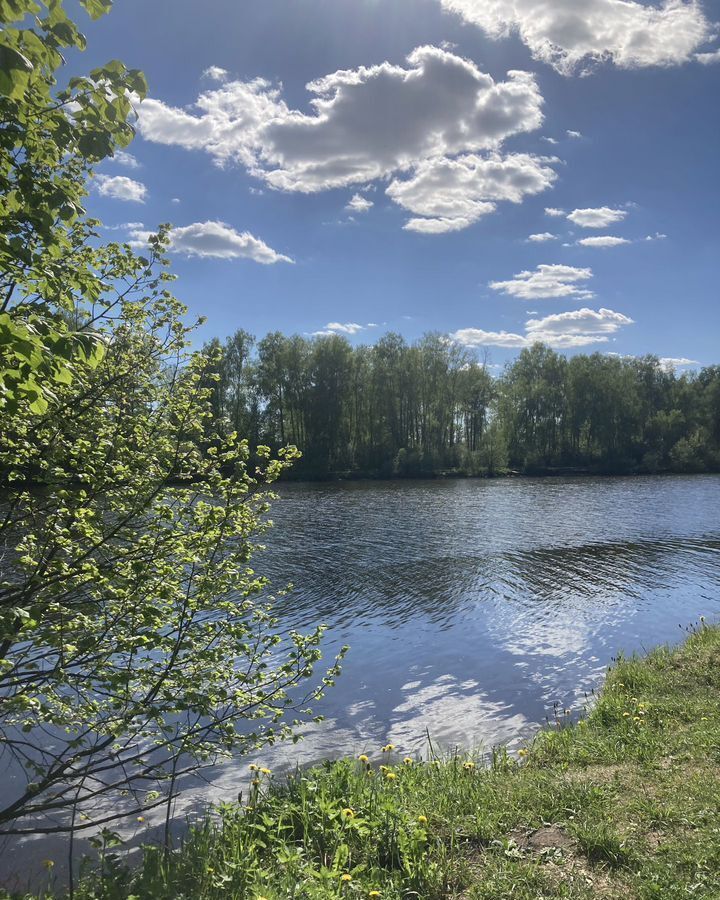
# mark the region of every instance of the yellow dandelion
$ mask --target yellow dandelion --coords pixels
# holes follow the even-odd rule
[[[625,711],[622,713],[623,717],[629,717],[630,715],[631,714],[627,711]]]
[[[361,763],[366,764],[369,762],[369,758],[366,754],[361,754],[358,758],[358,759]]]
[[[392,752],[395,748],[395,747],[396,746],[391,743],[389,743],[382,747],[382,752],[384,753],[388,753]]]
[[[268,776],[272,774],[271,770],[268,768],[261,768],[260,771],[262,774]]]
[[[381,892],[377,890],[371,890],[368,895],[368,896],[372,898],[376,898],[381,897]]]
[[[393,772],[388,772],[385,776],[386,779],[391,781],[396,779],[397,775]]]
[[[47,859],[43,861],[42,866],[49,870],[54,867],[55,864],[53,860],[49,859]]]
[[[347,883],[351,881],[352,881],[352,877],[349,873],[345,873],[340,876],[340,880],[343,882]]]
[[[414,760],[410,757],[405,757],[403,760],[404,765],[410,766],[413,764]]]
[[[523,748],[518,751],[518,755],[521,757],[525,757],[528,753],[528,749]]]
[[[472,771],[475,767],[475,763],[471,761],[468,761],[463,764],[463,768],[467,771]]]
[[[643,720],[638,716],[634,716],[633,719],[634,722],[640,722]]]
[[[250,764],[249,766],[249,770],[252,772],[256,772],[260,769],[259,768],[256,764]]]
[[[256,778],[252,780],[251,784],[256,787],[260,785],[260,783],[261,783],[259,779]]]
[[[145,817],[141,815],[137,817],[137,821],[140,823],[144,822],[145,821]]]
[[[419,815],[417,821],[421,824],[427,824],[428,820],[426,816],[422,815]]]
[[[346,808],[342,810],[342,816],[347,819],[351,819],[355,817],[355,813],[353,809],[351,808]]]
[[[389,767],[385,765],[380,765],[380,767],[379,768],[382,773],[389,771]]]

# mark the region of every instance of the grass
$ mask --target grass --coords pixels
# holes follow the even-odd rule
[[[276,787],[269,773],[257,771],[252,795],[243,807],[226,805],[189,832],[181,848],[169,854],[149,846],[139,867],[127,872],[112,856],[75,891],[79,900],[279,900],[283,898],[344,898],[502,900],[539,900],[543,898],[622,898],[626,900],[720,899],[720,629],[701,624],[678,649],[657,648],[645,658],[621,659],[609,673],[605,687],[589,716],[576,723],[564,718],[555,728],[542,731],[517,761],[498,751],[487,768],[465,757],[425,761],[405,759],[393,748],[377,754],[377,760],[343,760],[301,773]]]

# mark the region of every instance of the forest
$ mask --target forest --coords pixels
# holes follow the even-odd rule
[[[222,343],[216,339],[205,345],[215,425],[276,448],[295,444],[304,454],[292,469],[293,478],[374,477],[421,477],[439,474],[498,475],[510,472],[537,474],[572,471],[611,474],[717,471],[720,467],[720,366],[678,375],[653,356],[637,358],[597,352],[566,357],[541,344],[525,350],[497,376],[476,354],[434,332],[410,344],[397,333],[388,333],[371,346],[353,346],[343,336],[331,335],[310,338],[271,333],[259,341],[242,329]]]

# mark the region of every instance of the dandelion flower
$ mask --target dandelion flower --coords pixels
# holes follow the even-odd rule
[[[380,765],[379,770],[384,773],[388,771],[389,771],[389,767],[385,765]]]
[[[382,747],[382,752],[384,753],[388,753],[392,752],[395,748],[395,746],[391,743],[389,743]]]
[[[528,749],[523,748],[518,751],[518,755],[521,757],[525,757],[528,753]]]
[[[43,861],[42,865],[48,870],[54,867],[55,864],[53,860],[49,859],[47,859]]]
[[[418,822],[421,824],[427,824],[428,820],[426,816],[422,815],[418,816]]]
[[[343,882],[348,882],[352,881],[352,877],[349,873],[345,873],[340,876],[340,880]]]
[[[471,761],[468,761],[463,764],[463,768],[467,771],[472,771],[475,767],[475,763]]]
[[[358,758],[358,759],[361,763],[366,764],[369,762],[369,758],[366,754],[361,754]]]
[[[630,715],[631,714],[627,711],[624,711],[622,715],[624,716],[622,717],[629,717]]]
[[[412,758],[410,757],[405,757],[403,760],[404,765],[411,766],[414,762]]]
[[[251,772],[255,772],[259,770],[259,767],[255,764],[251,764],[249,765],[249,769]]]
[[[394,780],[398,777],[397,776],[394,772],[388,772],[385,776],[387,780]]]
[[[640,722],[643,720],[638,716],[634,716],[633,719],[634,722]]]
[[[145,817],[141,815],[137,817],[137,821],[141,823],[145,821]]]
[[[272,774],[271,770],[268,768],[261,768],[260,771],[262,774],[268,776]]]
[[[377,890],[373,890],[369,892],[368,896],[371,898],[376,898],[381,897],[381,892]]]
[[[259,779],[256,778],[252,780],[251,784],[256,787],[260,785],[260,783],[261,783]]]
[[[346,808],[342,810],[342,816],[347,819],[351,819],[355,817],[355,813],[353,809],[351,808]]]

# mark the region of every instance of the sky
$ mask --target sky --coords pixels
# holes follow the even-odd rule
[[[194,315],[208,316],[197,340],[227,336],[240,327],[252,333],[345,334],[353,344],[373,342],[392,329],[412,341],[427,331],[441,331],[499,366],[538,339],[567,354],[595,351],[625,355],[655,354],[681,370],[720,362],[718,297],[720,176],[720,0],[256,0],[117,0],[111,15],[85,26],[89,49],[67,63],[77,73],[115,57],[146,72],[149,97],[138,106],[137,137],[127,150],[98,167],[87,207],[119,238],[140,247],[161,222],[170,222],[175,290]]]

